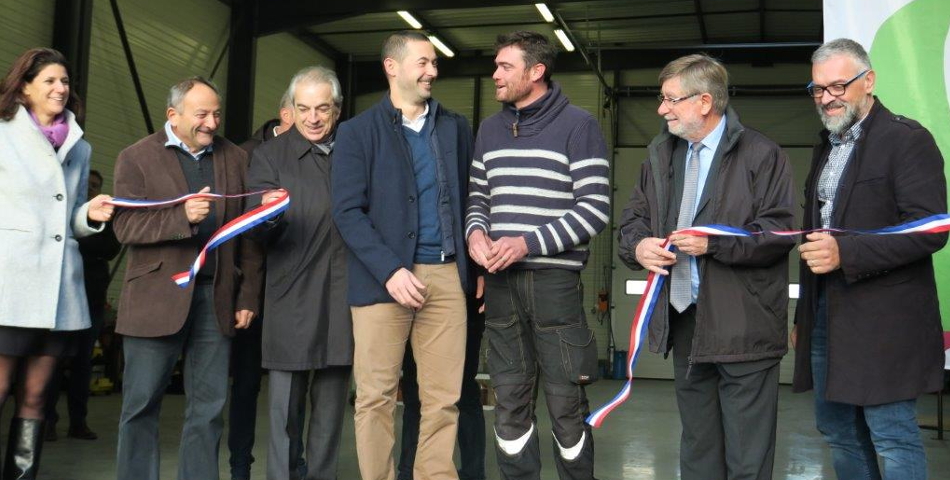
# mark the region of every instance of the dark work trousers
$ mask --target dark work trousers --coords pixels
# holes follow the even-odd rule
[[[196,283],[188,317],[182,329],[173,335],[152,338],[125,336],[123,341],[125,360],[122,409],[119,420],[117,456],[117,480],[159,480],[159,419],[162,400],[178,359],[183,354],[184,382],[186,401],[178,458],[178,480],[219,479],[218,452],[223,429],[222,413],[227,399],[228,381],[228,362],[230,353],[231,339],[220,332],[213,306],[213,286],[209,283]]]
[[[255,438],[255,431],[257,415],[258,396],[260,391],[262,375],[262,356],[261,343],[263,318],[255,317],[248,329],[236,330],[236,336],[232,339],[231,362],[231,373],[232,381],[230,395],[228,429],[228,446],[230,453],[229,461],[232,479],[250,479],[251,465],[255,460],[252,454]]]
[[[485,316],[477,312],[483,301],[470,299],[467,303],[467,332],[462,384],[460,399],[457,404],[459,414],[457,438],[460,455],[460,467],[458,471],[460,480],[485,480],[485,429],[480,386],[476,379],[478,371],[480,348],[485,326]],[[416,367],[412,354],[411,346],[407,342],[401,385],[404,407],[401,438],[401,449],[397,476],[398,480],[413,480],[413,468],[418,441],[421,406],[416,375]]]
[[[92,353],[103,324],[103,312],[91,313],[91,328],[77,332],[74,338],[78,345],[78,349],[76,355],[57,366],[57,373],[53,375],[52,380],[48,388],[48,397],[45,407],[45,419],[54,425],[58,422],[59,417],[56,407],[61,393],[65,388],[70,428],[85,426],[88,410],[87,405],[90,394],[90,386],[92,370]],[[64,362],[69,364],[69,374],[64,376]]]
[[[766,480],[772,478],[775,449],[779,374],[779,358],[737,363],[698,363],[690,365],[690,353],[696,321],[696,306],[692,305],[682,313],[678,313],[670,306],[670,324],[672,329],[675,388],[682,426],[680,453],[681,480]]]
[[[552,445],[558,474],[561,480],[593,480],[594,448],[590,428],[584,421],[590,410],[584,386],[597,378],[597,349],[592,332],[588,327],[582,305],[583,293],[579,272],[561,269],[539,270],[509,270],[486,276],[486,337],[489,345],[488,366],[497,401],[495,412],[496,452],[502,480],[539,480],[541,471],[540,448],[533,398],[537,372],[540,366],[540,387],[544,393],[553,429]]]
[[[270,442],[268,447],[267,480],[336,480],[342,429],[349,392],[352,366],[336,366],[321,369],[304,371],[269,371]],[[310,398],[309,422],[307,418],[307,401],[308,393]],[[304,457],[302,449],[306,450],[305,462],[298,461]]]

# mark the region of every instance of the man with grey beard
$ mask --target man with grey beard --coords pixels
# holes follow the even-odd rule
[[[794,391],[814,389],[817,426],[831,448],[834,467],[839,479],[925,479],[926,461],[916,417],[915,399],[922,393],[940,390],[943,382],[942,330],[931,255],[945,245],[948,234],[902,235],[870,235],[810,233],[801,246],[801,294],[791,339],[796,351]],[[804,229],[831,228],[853,231],[882,228],[902,224],[946,212],[947,204],[943,159],[931,134],[917,122],[888,111],[873,94],[876,76],[866,51],[853,40],[837,39],[822,45],[813,55],[812,81],[807,87],[826,129],[815,150],[805,189]]]

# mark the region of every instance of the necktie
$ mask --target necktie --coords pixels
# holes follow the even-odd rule
[[[677,230],[687,228],[692,226],[696,198],[698,189],[699,169],[699,152],[704,146],[699,142],[694,142],[691,148],[689,161],[687,165],[684,181],[683,193],[677,223]],[[689,255],[677,251],[677,260],[672,269],[670,282],[670,304],[679,312],[683,312],[692,302],[691,276]]]

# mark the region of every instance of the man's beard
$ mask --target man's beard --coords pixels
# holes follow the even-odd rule
[[[835,116],[830,115],[825,112],[825,105],[817,105],[816,107],[822,122],[826,129],[833,134],[840,135],[849,129],[856,123],[861,112],[867,100],[863,99],[860,104],[848,102],[837,99],[826,106],[843,106],[845,110],[844,114]]]
[[[689,141],[697,141],[692,139],[695,137],[696,133],[702,130],[703,123],[701,118],[697,119],[694,119],[690,121],[686,121],[679,119],[677,125],[668,127],[671,134]]]

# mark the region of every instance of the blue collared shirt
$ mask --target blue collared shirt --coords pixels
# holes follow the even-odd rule
[[[203,155],[204,155],[213,151],[213,145],[209,145],[196,153],[192,153],[187,145],[178,138],[175,134],[169,121],[166,121],[164,128],[168,139],[165,144],[166,147],[173,147],[178,148],[189,155],[196,160],[200,160]]]
[[[724,133],[726,124],[726,118],[724,114],[717,126],[704,138],[699,142],[704,146],[699,152],[699,173],[697,191],[693,211],[698,214],[697,210],[705,186],[714,156]],[[698,297],[700,280],[697,260],[695,256],[690,256],[691,290],[691,299],[694,304]],[[689,160],[689,154],[693,144],[689,143],[687,151],[687,163]]]

